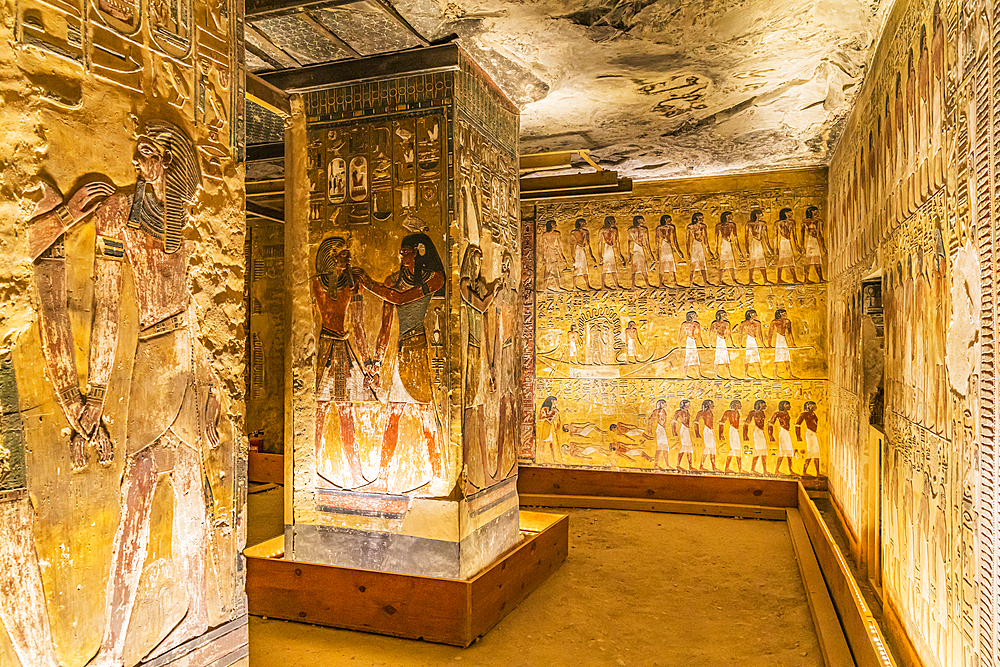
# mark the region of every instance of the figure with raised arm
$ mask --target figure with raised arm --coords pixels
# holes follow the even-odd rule
[[[184,615],[155,646],[138,647],[142,658],[153,658],[209,629],[208,594],[226,587],[208,567],[211,552],[231,554],[232,525],[226,499],[233,497],[236,471],[232,469],[234,438],[223,402],[225,398],[197,332],[197,319],[188,285],[188,260],[193,248],[183,235],[201,177],[196,149],[185,131],[165,121],[149,121],[137,139],[133,160],[138,178],[134,184],[118,190],[103,183],[85,184],[64,204],[54,187],[29,227],[29,246],[34,258],[62,253],[62,234],[92,211],[96,235],[93,322],[90,334],[87,393],[81,394],[75,383],[75,361],[59,341],[73,341],[67,317],[47,322],[46,296],[42,295],[42,336],[61,404],[70,415],[73,468],[86,468],[88,445],[95,448],[101,465],[112,465],[115,447],[108,432],[105,399],[118,355],[122,301],[127,274],[131,273],[139,330],[135,345],[130,387],[123,392],[129,405],[121,489],[121,517],[113,540],[106,587],[106,625],[98,653],[89,664],[93,667],[120,667],[124,664],[127,638],[147,555],[154,496],[161,480],[169,478],[172,497],[167,508],[176,527],[168,547],[186,598]],[[72,369],[73,386],[60,386]],[[51,286],[58,290],[58,274]]]
[[[431,238],[422,232],[403,237],[399,251],[399,269],[391,274],[380,284],[365,274],[361,275],[364,287],[383,300],[382,320],[373,359],[369,363],[370,386],[387,384],[382,370],[392,335],[394,320],[398,321],[397,352],[386,394],[379,397],[381,401],[387,403],[390,411],[384,432],[377,478],[370,491],[388,491],[388,475],[399,441],[399,425],[404,412],[410,411],[419,419],[433,479],[442,480],[444,472],[444,453],[441,444],[441,428],[434,404],[427,336],[423,325],[432,297],[444,295],[445,277],[444,267]]]

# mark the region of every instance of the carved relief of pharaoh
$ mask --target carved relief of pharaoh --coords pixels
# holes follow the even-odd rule
[[[72,462],[75,470],[88,466],[88,449],[95,448],[100,463],[108,467],[117,455],[107,427],[106,392],[120,346],[135,347],[130,386],[120,393],[128,397],[126,441],[118,454],[125,456],[121,495],[121,518],[113,543],[106,590],[106,625],[99,653],[90,666],[122,666],[128,636],[139,630],[148,640],[141,650],[147,659],[205,632],[218,613],[234,607],[223,574],[235,557],[230,520],[234,487],[232,424],[223,415],[223,397],[206,351],[197,338],[197,320],[187,282],[187,262],[193,246],[182,235],[201,178],[194,144],[180,128],[163,121],[150,121],[138,138],[134,160],[138,180],[132,185],[118,189],[103,181],[84,184],[65,201],[54,185],[42,184],[43,197],[29,226],[29,245],[35,258],[43,347],[50,376],[72,431]],[[184,591],[176,614],[159,620],[158,627],[130,628],[147,554],[154,493],[168,482],[172,492],[171,566]],[[95,226],[94,313],[90,336],[87,392],[82,394],[77,383],[73,338],[66,307],[65,254],[61,251],[63,233],[87,219]],[[138,312],[138,337],[120,329],[120,314],[125,307]],[[134,286],[135,303],[122,301],[128,273]]]

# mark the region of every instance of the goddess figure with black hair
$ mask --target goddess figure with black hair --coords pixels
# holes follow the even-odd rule
[[[400,422],[405,413],[409,412],[419,419],[433,478],[443,479],[445,462],[441,442],[441,431],[434,401],[428,342],[424,321],[432,298],[444,295],[445,273],[443,264],[431,238],[423,233],[414,233],[402,238],[399,253],[400,267],[380,284],[363,273],[358,274],[365,288],[383,300],[382,320],[373,358],[367,362],[368,384],[373,387],[387,384],[387,394],[378,397],[381,402],[388,404],[390,410],[381,448],[378,480],[365,490],[374,491],[410,492],[417,489],[390,489],[389,469],[399,443]],[[388,381],[381,369],[385,363],[394,320],[398,321],[397,352]]]

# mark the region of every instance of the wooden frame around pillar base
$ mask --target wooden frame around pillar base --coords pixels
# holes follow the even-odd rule
[[[422,640],[465,647],[487,632],[561,566],[568,554],[568,516],[521,510],[520,519],[522,539],[517,546],[469,581],[414,576],[283,560],[284,538],[278,537],[245,550],[247,565],[247,594],[250,614]]]

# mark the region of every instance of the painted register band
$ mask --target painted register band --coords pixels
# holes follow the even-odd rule
[[[90,666],[122,666],[129,625],[148,548],[154,492],[167,479],[173,491],[171,547],[187,596],[186,613],[145,657],[154,657],[207,630],[209,622],[207,594],[213,589],[225,591],[221,581],[210,581],[222,571],[221,564],[236,555],[225,553],[234,528],[227,512],[216,511],[217,499],[231,495],[234,470],[213,470],[212,453],[223,444],[232,445],[232,427],[223,413],[219,383],[193,330],[196,321],[187,280],[187,262],[192,247],[181,235],[201,179],[196,154],[190,138],[180,129],[164,121],[150,121],[137,140],[135,156],[136,184],[119,190],[101,180],[83,185],[65,202],[54,186],[43,184],[43,196],[29,225],[29,241],[36,264],[42,338],[50,376],[72,431],[72,463],[76,470],[88,466],[88,449],[95,448],[99,463],[109,466],[116,450],[107,430],[104,404],[119,345],[123,287],[127,271],[132,274],[139,320],[131,385],[122,392],[129,400],[125,469],[121,487],[121,520],[115,533],[106,594],[106,627],[99,652]],[[75,383],[76,369],[65,299],[65,266],[61,235],[90,216],[97,232],[94,271],[94,315],[90,339],[87,392],[82,394]]]
[[[562,221],[547,217],[538,231],[538,284],[542,292],[567,290],[586,291],[618,290],[624,287],[619,280],[619,269],[631,278],[630,289],[696,288],[719,285],[804,284],[825,282],[824,266],[828,254],[819,205],[803,206],[803,220],[800,226],[796,221],[795,211],[787,206],[771,209],[772,222],[767,222],[764,209],[723,210],[711,232],[702,211],[694,210],[686,227],[683,252],[672,213],[661,213],[650,245],[650,232],[643,215],[634,215],[626,233],[618,230],[615,215],[604,216],[602,227],[596,232],[597,252],[595,256],[588,225],[596,221],[584,217],[574,217],[572,230],[565,239],[558,228]],[[683,285],[679,279],[680,267],[686,267],[688,283]],[[710,266],[718,272],[718,282],[709,281]],[[768,279],[768,267],[776,270],[775,283]],[[651,282],[649,274],[653,266],[658,280]],[[815,279],[810,279],[811,268],[815,273]],[[796,269],[797,265],[802,271],[801,279]]]

